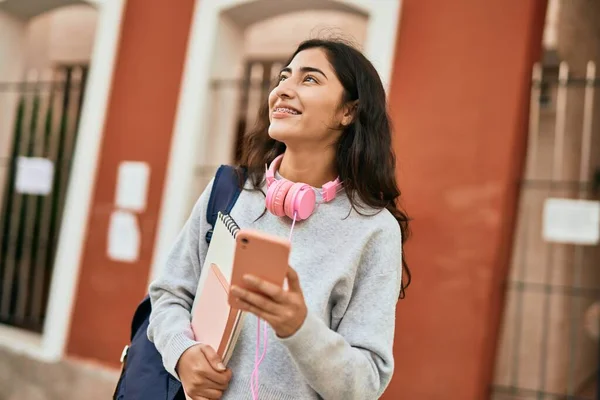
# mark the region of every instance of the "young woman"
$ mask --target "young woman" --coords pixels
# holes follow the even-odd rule
[[[293,226],[292,247],[285,290],[250,276],[246,279],[260,294],[232,287],[240,308],[269,323],[268,349],[261,365],[258,394],[261,399],[377,399],[390,381],[394,367],[393,348],[396,302],[410,281],[410,274],[402,258],[402,244],[407,237],[408,219],[396,204],[400,196],[395,177],[395,158],[392,148],[392,135],[384,88],[374,67],[359,51],[341,41],[310,40],[301,44],[282,71],[260,115],[256,130],[248,134],[241,166],[247,168],[249,176],[231,214],[240,227],[256,229],[286,238]],[[258,318],[247,318],[227,369],[223,365],[213,349],[194,341],[190,325],[190,311],[207,248],[204,237],[208,229],[205,214],[212,181],[200,197],[176,242],[161,276],[151,284],[150,293],[153,307],[148,334],[161,354],[167,370],[181,381],[191,399],[251,399],[251,377],[254,370]],[[301,186],[314,192],[317,204],[312,214],[303,220],[294,211],[294,197]]]

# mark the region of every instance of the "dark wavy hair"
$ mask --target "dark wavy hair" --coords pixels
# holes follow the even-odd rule
[[[311,39],[301,43],[289,59],[286,65],[301,51],[318,47],[326,52],[327,57],[344,89],[341,104],[358,100],[353,121],[344,131],[337,142],[336,161],[337,171],[354,210],[358,212],[356,197],[365,205],[380,210],[386,207],[396,219],[400,226],[403,246],[409,235],[409,217],[398,205],[401,193],[396,180],[396,163],[392,145],[392,128],[387,109],[386,94],[380,78],[372,63],[357,49],[341,40]],[[270,124],[268,104],[263,104],[259,111],[256,124],[252,130],[245,135],[239,167],[245,168],[254,188],[260,189],[264,182],[265,164],[269,164],[286,149],[285,144],[272,139],[267,132]],[[402,262],[404,271],[400,294],[401,299],[405,297],[405,291],[411,281],[411,274],[403,253]],[[271,89],[277,86],[277,82],[273,82]]]

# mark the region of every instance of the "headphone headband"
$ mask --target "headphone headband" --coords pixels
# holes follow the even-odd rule
[[[337,192],[342,185],[342,184],[338,176],[335,180],[326,183],[322,186],[321,190],[321,194],[324,202],[328,202],[333,200],[336,196]],[[284,155],[283,152],[273,160],[268,168],[266,166],[266,171],[265,175],[268,187],[276,180],[275,175],[276,171],[278,170]]]

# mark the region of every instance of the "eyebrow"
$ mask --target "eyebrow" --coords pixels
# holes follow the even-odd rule
[[[327,75],[321,70],[317,68],[305,66],[300,68],[300,72],[305,73],[311,72],[316,73],[318,73],[322,75],[327,79],[328,79]],[[290,73],[291,75],[292,71],[293,70],[289,67],[284,67],[280,72],[280,74],[284,72]]]

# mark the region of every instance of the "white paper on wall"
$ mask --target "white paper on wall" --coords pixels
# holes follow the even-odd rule
[[[136,262],[139,258],[141,235],[136,215],[128,211],[116,210],[111,214],[108,233],[108,244],[107,253],[109,258],[116,261],[127,262]]]
[[[594,201],[574,199],[553,198],[549,198],[545,201],[543,213],[543,237],[546,241],[569,244],[588,245],[595,245],[599,243],[600,239],[600,201]]]
[[[148,164],[144,162],[134,161],[125,161],[120,163],[118,170],[115,204],[117,208],[139,212],[143,212],[146,208],[147,196],[150,173],[150,168]]]
[[[48,159],[36,157],[18,157],[17,162],[15,185],[15,189],[17,193],[36,195],[47,195],[51,193],[52,189],[54,174],[54,165],[52,161]]]

